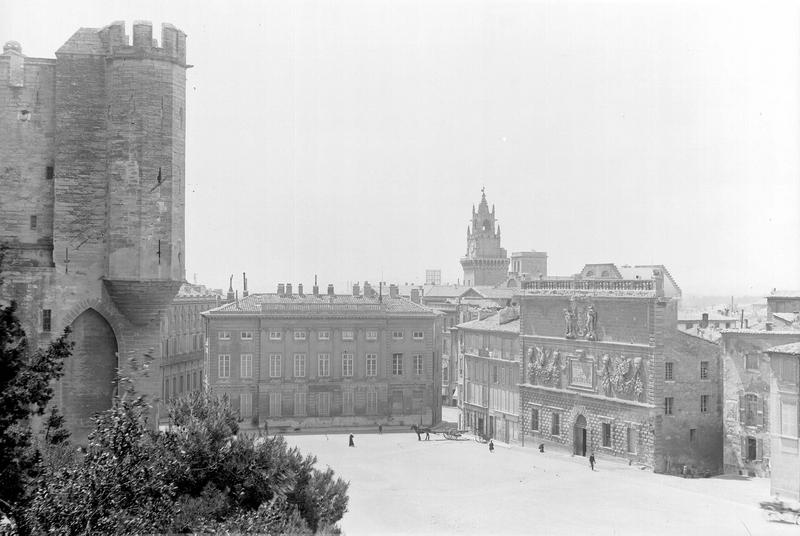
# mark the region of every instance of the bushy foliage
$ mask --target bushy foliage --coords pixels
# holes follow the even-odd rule
[[[147,424],[148,406],[141,398],[117,400],[113,408],[97,417],[86,454],[65,465],[46,465],[27,512],[26,521],[33,533],[98,534],[170,532],[309,534],[317,532],[337,533],[335,525],[346,512],[348,484],[335,476],[332,470],[321,471],[315,468],[316,459],[287,446],[282,437],[256,437],[239,434],[236,415],[226,397],[217,397],[208,392],[190,394],[174,402],[169,409],[172,429],[166,432],[155,431]]]
[[[31,416],[44,414],[48,403],[53,395],[53,381],[62,376],[63,360],[70,355],[72,343],[68,341],[68,330],[45,349],[30,349],[23,329],[16,315],[16,305],[13,301],[10,305],[0,307],[0,483],[0,502],[14,509],[18,509],[25,500],[25,490],[31,478],[35,477],[41,453],[33,445],[33,433],[31,427]],[[67,434],[59,425],[57,413],[51,414],[47,422],[51,424],[55,435],[46,439],[59,442],[64,440]]]
[[[162,455],[171,445],[168,437],[152,430],[147,426],[148,407],[141,398],[132,400],[120,399],[115,406],[97,417],[95,430],[90,434],[87,452],[81,459],[62,467],[53,467],[42,474],[26,513],[26,525],[32,533],[89,534],[122,534],[159,532],[171,522],[175,500],[175,487],[167,477],[172,471],[173,460]]]

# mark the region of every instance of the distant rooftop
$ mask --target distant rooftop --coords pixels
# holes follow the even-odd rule
[[[518,314],[505,318],[502,316],[505,310],[480,320],[473,320],[459,324],[457,328],[462,329],[503,332],[520,334],[520,322]]]
[[[773,290],[767,297],[767,299],[772,298],[800,298],[800,290]]]
[[[793,342],[795,343],[790,343],[773,347],[766,350],[768,352],[773,353],[780,353],[800,356],[800,342]]]
[[[728,316],[718,312],[719,311],[688,311],[682,310],[678,312],[678,321],[699,321],[703,320],[702,316],[704,313],[708,315],[708,321],[717,322],[733,322],[741,320],[738,317]]]
[[[289,296],[272,293],[254,294],[205,312],[209,315],[226,315],[259,314],[278,315],[285,314],[296,315],[300,314],[319,315],[331,314],[336,315],[346,314],[357,315],[384,315],[436,316],[436,311],[405,298],[392,298],[386,295],[382,298],[346,295],[331,295],[323,294],[316,296],[307,294],[303,295],[294,294]]]

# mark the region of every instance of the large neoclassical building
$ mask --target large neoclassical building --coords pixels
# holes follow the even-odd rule
[[[304,293],[302,285],[280,284],[277,293],[253,294],[203,313],[207,323],[206,379],[215,392],[227,394],[240,413],[245,427],[268,427],[269,431],[390,426],[432,425],[441,421],[441,314],[419,304],[418,300],[399,297],[396,287],[392,286],[388,295],[364,295],[356,284],[351,295],[336,295],[332,286],[322,295],[314,285],[311,294]]]

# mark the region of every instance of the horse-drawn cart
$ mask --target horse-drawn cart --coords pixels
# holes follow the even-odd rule
[[[768,501],[760,501],[759,506],[763,509],[766,519],[772,521],[788,521],[796,524],[800,524],[800,503],[793,501],[786,501],[776,497]]]

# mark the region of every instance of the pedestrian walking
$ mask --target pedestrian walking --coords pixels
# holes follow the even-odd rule
[[[594,471],[595,461],[595,457],[593,452],[592,454],[590,454],[589,460],[590,466],[592,471]]]
[[[489,449],[490,453],[493,453],[494,451],[494,445],[492,440],[490,440],[489,445]]]
[[[355,435],[351,434],[349,436],[349,447],[354,447],[354,436]]]
[[[382,424],[379,424],[378,430],[379,434],[382,434]]]
[[[430,438],[430,436],[429,432],[426,431],[426,440],[427,442]]]

